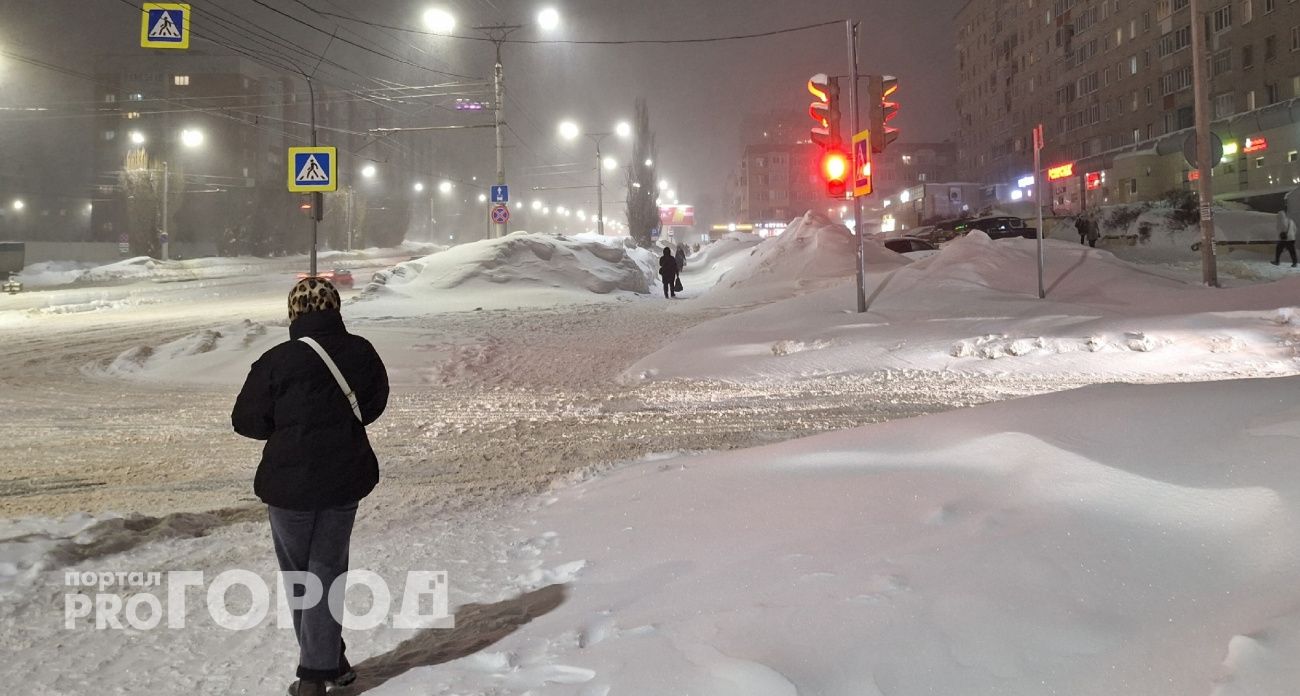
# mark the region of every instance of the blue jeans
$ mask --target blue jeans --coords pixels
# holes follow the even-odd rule
[[[324,596],[313,607],[292,610],[295,633],[300,647],[300,655],[297,676],[301,679],[324,681],[336,679],[350,669],[344,654],[345,647],[342,640],[342,627],[330,610],[328,599],[330,589],[335,580],[347,572],[349,561],[350,538],[358,505],[354,502],[342,506],[315,511],[298,511],[269,506],[270,522],[276,555],[282,572],[309,572],[320,580]],[[296,585],[287,588],[297,598],[304,594],[303,587]]]

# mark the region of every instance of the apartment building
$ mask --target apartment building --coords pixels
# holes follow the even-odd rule
[[[1189,187],[1190,170],[1181,152],[1193,125],[1191,34],[1193,23],[1188,0],[970,0],[957,14],[957,54],[961,86],[957,100],[962,175],[1004,195],[1033,196],[1032,188],[1020,185],[1033,175],[1032,128],[1043,123],[1045,134],[1042,174],[1050,181],[1051,208],[1066,212],[1104,203],[1151,199],[1169,190]],[[1299,182],[1300,114],[1291,101],[1300,98],[1300,4],[1293,0],[1205,0],[1203,24],[1206,33],[1214,129],[1228,152],[1215,170],[1215,197],[1246,198],[1274,194]]]

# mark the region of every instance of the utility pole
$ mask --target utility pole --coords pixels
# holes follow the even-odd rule
[[[1217,255],[1212,208],[1213,200],[1212,169],[1215,163],[1211,162],[1212,151],[1207,78],[1206,29],[1201,10],[1201,0],[1190,0],[1192,43],[1192,67],[1194,86],[1194,102],[1199,203],[1202,238],[1201,245],[1204,284],[1211,287],[1218,287],[1217,272]]]
[[[848,55],[850,67],[850,105],[852,130],[855,135],[861,131],[857,45],[858,23],[846,19],[846,27],[848,43]],[[865,237],[862,220],[861,198],[853,194],[852,199],[854,230],[857,241],[857,313],[865,313],[867,309],[865,286]],[[855,173],[859,165],[855,162],[853,166]]]
[[[506,186],[505,155],[505,126],[504,106],[505,92],[502,47],[510,35],[523,28],[523,25],[491,25],[471,27],[483,35],[495,45],[494,85],[494,108],[496,171],[498,185]],[[507,223],[494,223],[492,226],[494,239],[504,237],[507,233]]]
[[[166,261],[169,260],[168,208],[169,188],[169,166],[165,160],[163,163],[162,210],[161,233],[160,238],[162,260]]]
[[[1044,272],[1045,260],[1043,242],[1044,238],[1044,227],[1042,203],[1042,193],[1041,152],[1045,144],[1044,127],[1040,122],[1035,128],[1033,132],[1034,162],[1034,199],[1037,209],[1037,237],[1038,295],[1039,299],[1045,299]]]
[[[312,192],[312,206],[311,213],[312,239],[310,253],[310,268],[309,273],[311,277],[316,277],[318,266],[317,262],[318,246],[318,223],[321,216],[323,205],[323,194],[319,192]],[[310,104],[311,145],[314,147],[318,145],[317,137],[316,110],[313,80],[310,76],[305,76],[309,88]]]
[[[596,145],[597,196],[598,206],[598,220],[597,229],[599,235],[604,236],[603,193],[603,162],[601,154],[600,145],[601,137],[594,138]]]

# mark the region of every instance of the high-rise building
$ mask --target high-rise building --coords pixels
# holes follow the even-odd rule
[[[1188,188],[1190,168],[1180,153],[1193,125],[1191,18],[1188,0],[970,0],[957,14],[959,153],[963,177],[986,184],[1001,195],[1033,193],[1020,183],[1033,176],[1032,128],[1040,123],[1045,126],[1044,175],[1050,174],[1051,206],[1065,212],[1102,203],[1152,199],[1171,189]],[[1211,109],[1215,132],[1225,142],[1227,153],[1215,170],[1214,191],[1218,198],[1248,198],[1276,193],[1300,183],[1300,130],[1290,101],[1300,97],[1300,4],[1293,0],[1205,0],[1203,24],[1207,33]]]

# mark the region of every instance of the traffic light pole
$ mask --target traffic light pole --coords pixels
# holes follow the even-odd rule
[[[858,24],[850,20],[846,20],[846,28],[849,47],[848,51],[850,67],[850,107],[852,119],[852,132],[856,134],[861,131],[857,45],[857,36]],[[853,195],[852,200],[854,227],[854,232],[857,239],[857,313],[865,313],[867,309],[865,286],[865,236],[862,221],[862,209],[860,197]],[[860,165],[854,161],[853,171],[857,172]]]

